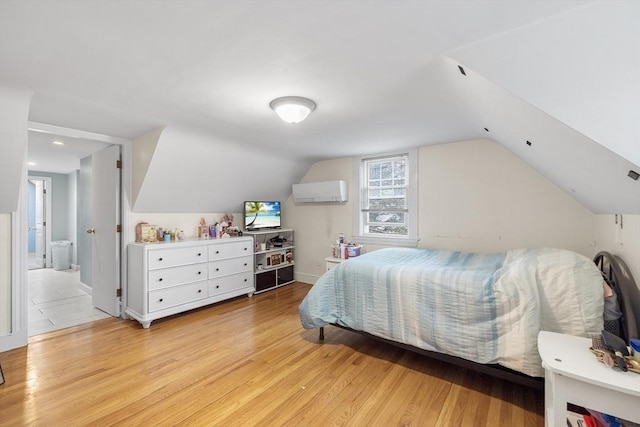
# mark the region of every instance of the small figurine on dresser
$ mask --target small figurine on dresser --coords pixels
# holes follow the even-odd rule
[[[205,238],[205,239],[209,237],[209,228],[207,225],[206,220],[203,216],[200,220],[198,228],[198,238]]]
[[[221,219],[220,220],[221,224],[222,222],[226,227],[230,227],[233,226],[233,222],[234,218],[233,214],[229,213],[225,213]]]

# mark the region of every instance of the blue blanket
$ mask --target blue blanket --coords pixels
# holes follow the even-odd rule
[[[376,251],[348,260],[328,272],[319,279],[299,306],[303,327],[310,329],[333,323],[424,349],[453,355],[481,363],[498,363],[529,375],[543,376],[536,345],[537,335],[541,329],[581,336],[597,335],[602,329],[603,292],[601,275],[594,263],[586,257],[569,251],[554,249],[523,249],[493,254],[477,254],[420,249],[390,248]]]

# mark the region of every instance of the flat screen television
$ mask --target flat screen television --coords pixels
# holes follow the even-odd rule
[[[244,201],[244,226],[245,230],[276,229],[281,227],[281,203],[278,201]]]

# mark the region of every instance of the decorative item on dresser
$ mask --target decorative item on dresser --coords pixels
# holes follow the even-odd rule
[[[140,322],[144,328],[148,328],[153,320],[246,294],[251,297],[255,291],[253,272],[253,239],[249,237],[208,240],[189,240],[167,243],[133,243],[128,245],[128,301],[125,313]]]

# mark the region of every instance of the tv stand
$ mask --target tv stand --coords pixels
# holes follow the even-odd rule
[[[243,234],[254,238],[254,280],[257,293],[277,288],[294,282],[294,267],[295,263],[294,250],[294,230],[283,228],[257,229],[255,230],[247,229]],[[281,235],[286,241],[280,246],[271,245],[270,240]]]

